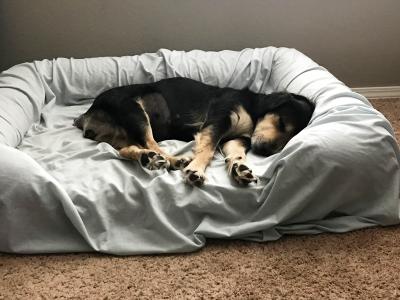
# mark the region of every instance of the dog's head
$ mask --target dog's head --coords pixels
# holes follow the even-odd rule
[[[254,152],[261,155],[266,156],[279,152],[286,145],[289,140],[308,125],[314,110],[314,105],[306,98],[302,96],[290,93],[274,93],[267,95],[260,95],[257,100],[255,114],[257,117],[255,128],[251,140],[251,147]]]

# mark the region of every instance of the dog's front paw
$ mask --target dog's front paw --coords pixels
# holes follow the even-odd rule
[[[192,157],[178,156],[176,157],[171,157],[169,158],[170,164],[170,168],[176,170],[182,170],[189,165],[189,164],[193,159]]]
[[[258,179],[253,173],[252,175],[252,170],[248,168],[245,164],[238,162],[234,162],[230,170],[230,173],[234,180],[241,185],[247,185],[253,182],[257,183]]]
[[[192,185],[198,186],[202,186],[203,185],[205,180],[205,174],[197,170],[193,170],[187,168],[183,170],[183,174],[185,181],[186,182]]]
[[[140,162],[142,166],[150,170],[156,170],[164,168],[169,168],[170,164],[166,157],[153,151],[149,151],[141,154],[140,158]]]

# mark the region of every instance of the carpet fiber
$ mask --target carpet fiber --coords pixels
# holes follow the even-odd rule
[[[27,256],[0,254],[0,299],[49,299],[60,298],[89,299],[235,299],[323,298],[400,299],[400,226],[393,227],[368,229],[342,234],[322,234],[314,236],[288,236],[277,241],[262,244],[238,241],[209,240],[205,248],[197,253],[173,255],[118,257],[98,254],[38,255]],[[397,140],[400,141],[400,98],[371,101],[391,122],[395,129]]]

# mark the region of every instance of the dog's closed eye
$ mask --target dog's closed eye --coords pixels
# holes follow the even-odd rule
[[[282,117],[279,117],[278,123],[278,127],[279,131],[284,132],[286,131],[286,125]]]
[[[281,116],[280,116],[278,121],[277,126],[280,132],[285,133],[293,133],[293,132],[295,129],[295,127],[291,121],[289,117]]]

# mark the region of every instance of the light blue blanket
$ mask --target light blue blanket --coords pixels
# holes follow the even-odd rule
[[[399,224],[399,189],[400,183],[399,152],[390,123],[361,96],[353,92],[325,69],[294,49],[268,47],[261,49],[246,49],[242,51],[203,52],[198,50],[189,52],[161,50],[156,53],[125,57],[45,60],[16,66],[0,74],[0,251],[23,253],[98,251],[117,254],[165,253],[194,251],[204,246],[207,238],[233,238],[260,241],[276,240],[285,234],[314,234],[322,232],[341,232],[379,225]],[[239,88],[248,87],[255,92],[267,93],[286,90],[306,96],[316,103],[316,110],[308,127],[292,139],[281,152],[267,158],[249,154],[248,163],[260,180],[259,184],[245,188],[236,186],[228,177],[222,155],[218,152],[206,173],[207,179],[204,188],[186,186],[179,171],[148,171],[135,162],[122,160],[110,145],[82,138],[82,133],[72,125],[72,120],[87,109],[96,95],[109,88],[122,85],[154,81],[175,76],[189,77],[209,84]],[[193,144],[170,140],[160,143],[172,153],[184,153],[191,150]]]

